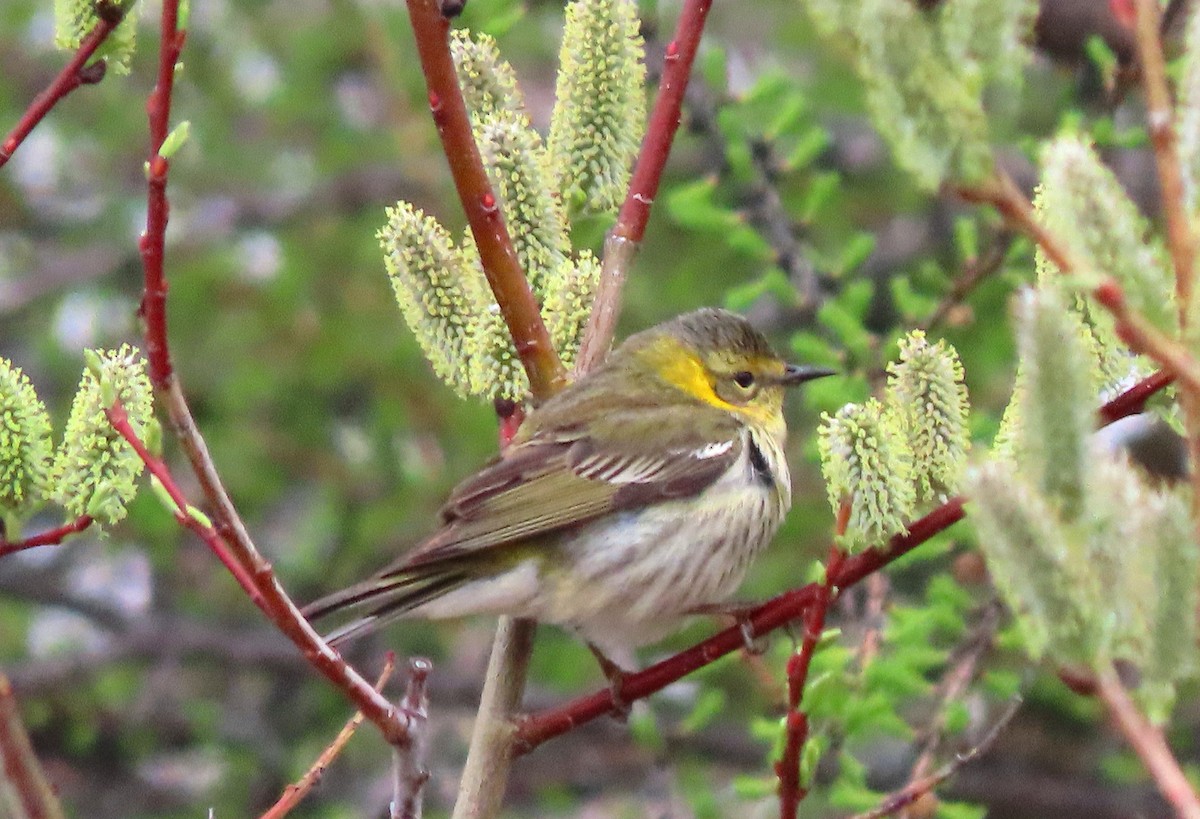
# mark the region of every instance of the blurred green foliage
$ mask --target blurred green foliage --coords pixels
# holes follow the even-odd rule
[[[252,534],[299,602],[360,579],[421,539],[448,489],[496,450],[492,407],[459,399],[434,376],[398,314],[374,235],[393,201],[409,200],[458,235],[464,221],[453,196],[403,9],[379,3],[230,0],[194,4],[172,122],[191,121],[190,136],[172,159],[167,244],[168,314],[174,362],[215,461]],[[930,318],[958,278],[997,251],[994,269],[929,331],[959,350],[972,400],[971,437],[986,446],[1008,399],[1014,358],[1007,299],[1035,271],[1030,245],[1006,235],[994,215],[926,194],[897,164],[865,119],[866,97],[844,49],[818,38],[794,2],[770,0],[755,4],[715,3],[697,66],[697,80],[643,247],[625,288],[621,336],[702,304],[725,305],[746,313],[800,360],[842,368],[846,377],[815,382],[789,410],[795,506],[773,547],[754,569],[741,596],[758,600],[808,581],[833,529],[811,434],[819,414],[871,395],[905,330]],[[146,492],[103,540],[92,534],[0,563],[0,667],[14,678],[27,724],[71,812],[96,817],[242,816],[260,811],[311,763],[348,715],[347,704],[298,660],[205,550]],[[140,264],[135,241],[144,219],[145,97],[153,83],[157,21],[143,13],[128,76],[111,76],[63,101],[0,173],[0,353],[27,372],[61,430],[86,348],[139,343]],[[646,815],[739,816],[772,809],[783,669],[793,645],[778,634],[761,658],[718,662],[635,710],[629,727],[596,725],[518,762],[507,815]],[[937,709],[933,689],[958,642],[991,602],[989,587],[951,574],[972,551],[959,529],[916,552],[889,574],[894,598],[872,663],[855,654],[870,621],[857,591],[835,615],[848,621],[817,653],[806,703],[819,727],[802,757],[813,816],[870,808],[908,775],[914,733]],[[490,621],[400,625],[353,647],[350,655],[372,674],[386,649],[433,658],[433,749],[427,814],[441,817],[451,803],[490,638]],[[1020,174],[1063,121],[1105,146],[1140,144],[1130,116],[1080,103],[1072,73],[1036,60],[1025,85],[1038,91],[999,107],[986,123],[990,142]],[[534,126],[547,130],[563,11],[559,3],[472,0],[459,23],[494,36],[520,78]],[[66,59],[52,48],[52,11],[37,0],[6,0],[0,7],[0,130],[6,130]],[[388,799],[388,750],[364,729],[294,816],[375,816]],[[968,746],[1025,679],[1016,633],[1003,627],[980,681],[946,708],[950,747]],[[533,658],[529,702],[541,706],[603,684],[586,650],[568,635],[542,628]],[[1032,730],[1085,733],[1097,714],[1047,673],[1032,683]],[[677,5],[640,4],[651,55],[664,48]],[[608,219],[593,216],[573,226],[572,246],[599,251]],[[1130,779],[1111,754],[1082,772],[1054,767],[1061,777]],[[644,664],[709,633],[705,621],[638,658]],[[940,816],[976,816],[981,808],[945,801]],[[181,477],[187,470],[168,433],[165,457]],[[987,788],[963,789],[948,798],[986,801]],[[26,524],[33,532],[61,522],[45,514]]]

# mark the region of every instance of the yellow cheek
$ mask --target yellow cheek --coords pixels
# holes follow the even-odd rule
[[[781,422],[780,412],[762,403],[746,405],[737,405],[729,403],[716,394],[712,382],[700,362],[689,354],[673,355],[660,371],[665,380],[693,396],[711,405],[736,414],[767,427],[775,427]]]

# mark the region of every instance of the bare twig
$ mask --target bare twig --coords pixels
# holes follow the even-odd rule
[[[808,737],[808,716],[801,708],[801,701],[816,647],[822,635],[827,611],[840,590],[833,585],[846,554],[835,546],[830,551],[826,566],[826,580],[819,585],[815,599],[805,613],[803,639],[799,650],[790,657],[787,664],[788,708],[785,718],[785,743],[781,758],[776,764],[775,772],[779,782],[780,819],[795,819],[800,804],[808,791],[800,780],[800,762],[801,752]],[[843,503],[839,511],[837,528],[839,536],[844,534],[851,510],[849,503]]]
[[[727,629],[644,670],[624,677],[621,690],[622,699],[628,703],[647,697],[728,653],[743,648],[747,637],[755,639],[802,616],[817,595],[816,583],[780,594],[753,611],[741,626]],[[906,536],[894,538],[886,549],[870,551],[848,558],[842,565],[834,585],[843,590],[882,568],[963,518],[963,499],[956,497],[911,525]],[[546,741],[606,714],[619,712],[608,688],[578,698],[562,705],[526,717],[518,724],[514,740],[514,754],[527,753]],[[1098,412],[1098,423],[1105,425],[1142,411],[1148,398],[1171,382],[1170,376],[1157,372],[1105,404]]]
[[[6,781],[13,789],[22,814],[14,819],[60,819],[65,815],[51,785],[47,780],[37,759],[22,721],[12,688],[6,676],[0,673],[0,761],[3,765],[3,777],[0,781],[0,800],[3,797],[3,785]],[[0,801],[0,811],[5,805]]]
[[[172,496],[178,521],[201,537],[227,567],[254,602],[301,651],[308,662],[336,686],[379,728],[387,741],[394,744],[407,742],[408,717],[384,698],[312,629],[278,582],[271,567],[256,548],[221,481],[172,370],[166,328],[166,288],[163,253],[169,205],[166,193],[169,162],[158,153],[169,131],[172,91],[176,65],[186,36],[178,27],[178,0],[162,0],[158,80],[147,102],[152,147],[148,161],[147,227],[139,243],[143,262],[145,285],[141,308],[146,327],[146,342],[151,380],[217,521],[211,526],[194,514],[177,488]],[[174,484],[164,466],[146,452],[143,444],[138,453],[160,479],[169,492]],[[123,432],[132,445],[137,437],[130,428]]]
[[[620,695],[626,704],[655,693],[685,676],[744,646],[747,638],[754,639],[801,617],[818,598],[822,584],[813,583],[781,594],[752,611],[738,626],[727,629],[642,671],[624,676]],[[829,572],[832,585],[842,591],[881,569],[963,518],[963,498],[955,498],[911,524],[906,535],[894,537],[886,548],[872,550],[846,558],[836,572]],[[611,690],[606,688],[562,705],[527,717],[518,724],[514,744],[515,753],[524,754],[546,741],[606,714],[619,712]]]
[[[99,20],[91,31],[86,35],[73,56],[47,88],[36,97],[0,146],[0,167],[4,166],[28,135],[44,118],[56,104],[81,85],[99,83],[105,75],[106,63],[102,59],[90,65],[85,65],[88,61],[123,19],[125,11],[118,3],[102,0],[95,5]]]
[[[1093,294],[1115,317],[1119,334],[1134,350],[1145,354],[1170,371],[1193,392],[1200,394],[1200,365],[1182,345],[1164,335],[1128,306],[1121,296],[1119,287],[1110,280],[1096,289]],[[998,171],[991,181],[972,187],[959,187],[954,190],[967,201],[992,205],[1013,227],[1032,238],[1063,275],[1078,272],[1078,267],[1061,241],[1035,218],[1030,202],[1007,174]]]
[[[1161,730],[1150,723],[1133,702],[1113,670],[1109,669],[1097,674],[1097,693],[1107,709],[1115,725],[1141,760],[1160,791],[1179,817],[1186,819],[1200,819],[1200,797],[1192,787],[1169,747]]]
[[[968,260],[959,276],[955,278],[950,290],[921,327],[927,330],[937,326],[944,321],[953,309],[963,302],[975,287],[998,271],[1002,266],[1014,239],[1014,233],[1007,229],[998,237],[981,257]]]
[[[363,721],[362,711],[355,713],[302,777],[294,783],[287,786],[279,799],[274,805],[261,815],[261,819],[280,819],[285,816],[304,799],[321,778],[328,767],[341,752]],[[395,656],[389,652],[384,666],[374,686],[377,691],[381,691],[390,677],[395,665]]]
[[[938,683],[936,693],[938,702],[932,722],[923,731],[924,745],[913,767],[910,779],[916,781],[925,777],[932,767],[935,756],[944,737],[948,705],[961,697],[975,677],[980,662],[990,649],[1000,622],[1001,604],[994,599],[982,605],[979,619],[952,655],[949,666]]]
[[[1173,108],[1167,80],[1160,31],[1160,6],[1153,0],[1135,0],[1137,41],[1141,74],[1147,109],[1147,124],[1156,160],[1168,241],[1176,276],[1176,289],[1181,326],[1187,326],[1195,272],[1195,239],[1184,204],[1183,181],[1176,144]]]
[[[392,819],[421,819],[424,787],[429,778],[429,773],[425,766],[428,742],[427,720],[428,716],[428,698],[425,686],[433,665],[423,658],[414,658],[409,661],[409,677],[406,692],[400,706],[413,718],[413,727],[409,734],[410,740],[407,746],[393,746],[394,785],[392,802],[390,807]]]
[[[867,812],[855,815],[852,819],[876,819],[893,814],[912,804],[956,773],[963,766],[981,756],[994,742],[1018,711],[1022,702],[1020,697],[1014,697],[1006,710],[984,738],[967,752],[959,754],[936,772],[928,776],[914,779],[906,786],[890,795],[875,808]]]
[[[0,539],[0,557],[38,546],[59,544],[70,535],[84,531],[92,525],[94,518],[85,514],[61,526],[18,541],[12,542]]]

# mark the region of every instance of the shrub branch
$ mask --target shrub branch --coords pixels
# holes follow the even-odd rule
[[[125,11],[119,4],[102,0],[96,4],[99,20],[83,40],[72,57],[46,89],[37,95],[0,146],[0,167],[4,166],[30,133],[61,100],[82,85],[95,84],[102,80],[106,71],[106,62],[102,59],[87,66],[88,61],[124,18]]]

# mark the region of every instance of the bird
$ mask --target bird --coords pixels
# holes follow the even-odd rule
[[[605,659],[663,639],[692,614],[716,609],[736,593],[753,559],[767,546],[791,506],[791,483],[784,451],[787,429],[782,409],[785,389],[836,373],[833,369],[787,364],[745,317],[723,309],[702,308],[630,336],[599,366],[530,411],[513,440],[495,458],[455,487],[440,513],[440,525],[429,537],[372,577],[314,602],[303,610],[310,620],[347,612],[358,616],[328,634],[327,640],[336,646],[403,617],[452,618],[478,614],[506,615],[555,624],[582,637],[608,674],[620,668]]]

